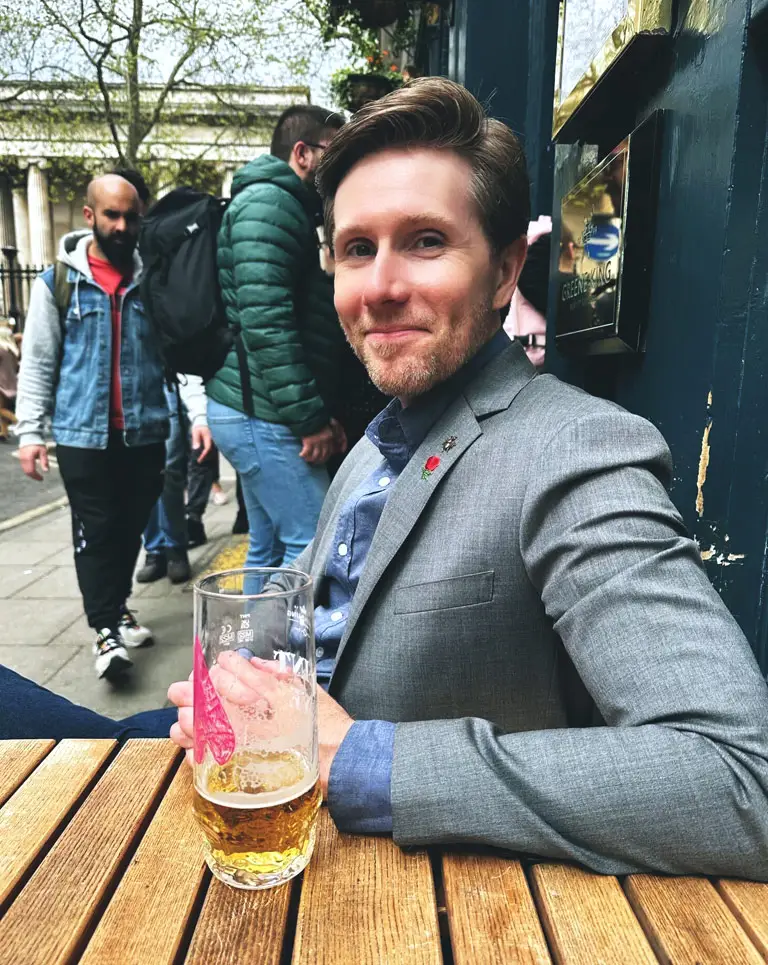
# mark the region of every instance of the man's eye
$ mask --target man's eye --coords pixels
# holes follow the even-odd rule
[[[346,248],[346,253],[349,257],[356,258],[361,258],[368,257],[373,254],[373,248],[370,244],[363,242],[353,242]]]
[[[416,240],[415,245],[416,248],[422,250],[430,250],[443,247],[445,245],[442,237],[438,235],[423,235]]]

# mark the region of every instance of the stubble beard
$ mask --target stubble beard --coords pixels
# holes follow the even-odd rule
[[[403,354],[400,346],[384,344],[373,348],[367,344],[364,334],[354,341],[347,336],[353,350],[365,367],[372,382],[383,394],[409,399],[425,393],[452,376],[495,334],[499,326],[499,315],[493,311],[490,297],[472,307],[468,338],[455,339],[456,328],[448,333],[442,352],[436,351],[426,354]],[[402,355],[398,363],[386,364]]]

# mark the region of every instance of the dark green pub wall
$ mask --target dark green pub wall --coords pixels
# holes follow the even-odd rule
[[[560,376],[651,420],[664,433],[676,464],[671,494],[689,530],[699,542],[710,579],[742,627],[764,670],[768,672],[768,607],[766,603],[768,444],[768,193],[768,0],[677,0],[671,41],[645,70],[631,97],[620,97],[592,123],[584,138],[601,157],[655,109],[665,110],[656,235],[649,257],[651,295],[644,353],[634,357],[566,358],[555,350],[551,316],[547,367]],[[465,84],[524,138],[531,173],[533,213],[551,213],[559,233],[559,203],[571,177],[588,162],[590,149],[586,144],[552,145],[551,128],[557,10],[557,0],[456,0],[453,26],[442,29],[431,66]],[[708,441],[708,466],[701,461]]]

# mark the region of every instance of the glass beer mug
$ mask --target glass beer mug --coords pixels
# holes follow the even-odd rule
[[[321,801],[318,765],[317,710],[312,585],[310,577],[294,569],[264,569],[229,570],[203,578],[195,587],[194,652],[194,813],[204,835],[206,860],[214,875],[232,886],[249,889],[267,888],[287,881],[306,867],[314,846],[316,820]]]

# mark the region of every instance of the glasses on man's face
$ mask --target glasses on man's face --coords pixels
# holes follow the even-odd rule
[[[306,146],[322,150],[326,150],[329,146],[327,142],[324,144],[306,141],[302,141]]]
[[[525,348],[544,348],[546,344],[546,339],[544,334],[525,334],[523,335],[515,335],[512,340],[517,341]]]

